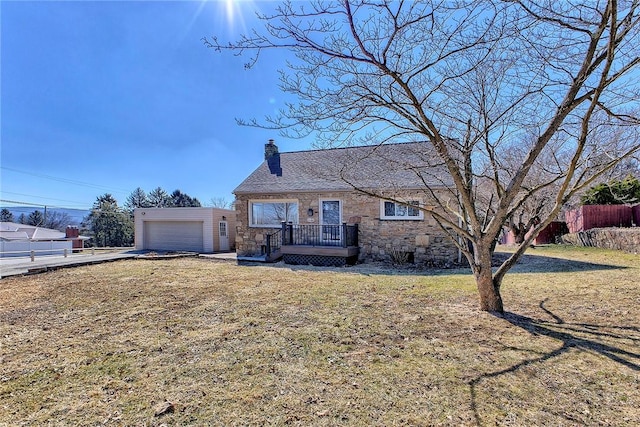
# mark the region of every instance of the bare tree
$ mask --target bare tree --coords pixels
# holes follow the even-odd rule
[[[212,197],[209,202],[208,205],[211,207],[225,209],[232,209],[232,202],[230,202],[224,197]]]
[[[500,290],[503,278],[539,232],[553,220],[565,202],[622,160],[638,153],[638,127],[640,43],[638,1],[554,2],[543,0],[486,1],[421,1],[346,0],[338,2],[284,3],[272,15],[262,15],[264,28],[227,45],[214,38],[204,40],[212,48],[250,54],[250,67],[266,49],[288,49],[296,55],[281,74],[282,90],[295,96],[296,101],[262,124],[254,120],[244,123],[281,129],[285,135],[315,135],[322,144],[338,145],[408,141],[427,141],[432,156],[445,167],[453,189],[444,196],[428,188],[442,209],[430,212],[467,258],[478,285],[481,310],[503,312]],[[503,227],[515,218],[521,208],[547,190],[544,209],[512,256],[493,272],[491,267],[493,250]]]
[[[65,212],[61,211],[54,211],[48,211],[45,219],[43,223],[43,227],[53,229],[60,231],[65,231],[67,226],[73,224],[73,220],[69,214]]]

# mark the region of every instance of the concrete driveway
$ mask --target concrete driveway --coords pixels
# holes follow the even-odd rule
[[[125,251],[119,252],[89,254],[70,254],[66,257],[61,255],[41,256],[36,256],[33,262],[30,257],[6,257],[0,258],[0,278],[19,275],[32,274],[43,272],[49,270],[91,264],[106,262],[122,259],[133,258],[137,257],[141,253],[136,251]]]

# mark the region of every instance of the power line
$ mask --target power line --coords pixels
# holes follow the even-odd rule
[[[0,199],[0,202],[7,203],[18,204],[28,206],[38,207],[45,206],[41,204],[37,204],[26,202],[16,201],[12,200]]]
[[[26,171],[4,166],[0,166],[1,169],[33,176],[44,179],[76,185],[85,187],[98,189],[105,190],[118,193],[129,194],[128,190],[119,189],[86,182],[64,178],[56,177],[49,175]]]
[[[84,203],[62,199],[53,198],[33,195],[2,190],[1,193],[6,194],[10,194],[29,197],[38,199],[55,200],[53,201],[72,203],[76,205],[84,205]]]
[[[18,201],[14,200],[0,199],[0,203],[6,203],[17,204],[30,207],[50,209],[57,209],[74,210],[81,211],[112,214],[119,213],[128,213],[129,211],[127,208],[118,206],[114,211],[101,209],[93,207],[89,208],[70,208],[61,206],[57,206],[48,204],[37,204],[29,202]]]
[[[68,210],[87,211],[91,209],[85,208],[70,208],[66,206],[56,206],[56,205],[28,202],[12,200],[4,199],[0,199],[0,203],[10,204],[15,205],[20,205],[28,207],[40,208],[63,209]],[[14,206],[10,206],[6,205],[1,207],[5,208],[16,207]]]

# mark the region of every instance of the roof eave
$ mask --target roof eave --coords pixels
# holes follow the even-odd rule
[[[451,189],[455,186],[437,185],[427,187],[423,186],[419,187],[393,188],[386,189],[374,188],[363,188],[362,191],[355,188],[345,189],[296,189],[292,190],[270,191],[259,190],[247,191],[233,191],[232,194],[236,195],[266,194],[296,193],[313,193],[336,192],[353,192],[364,193],[369,192],[373,193],[379,191],[423,191],[426,187],[434,190]]]

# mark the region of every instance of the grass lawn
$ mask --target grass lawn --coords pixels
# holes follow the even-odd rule
[[[343,269],[291,268],[280,266],[244,266],[194,258],[153,261],[130,260],[56,271],[32,276],[7,278],[0,280],[0,426],[29,425],[357,425],[467,425],[640,426],[640,256],[588,248],[542,247],[529,250],[523,261],[504,281],[503,296],[508,312],[503,318],[479,311],[476,288],[468,271],[429,272],[407,269],[395,271],[366,265]],[[166,401],[173,405],[163,414],[155,414]]]

